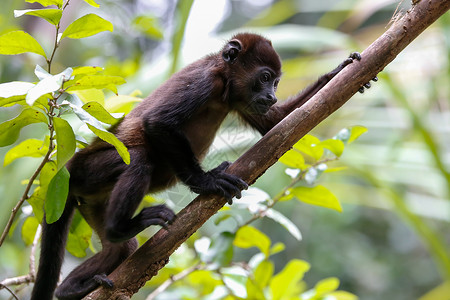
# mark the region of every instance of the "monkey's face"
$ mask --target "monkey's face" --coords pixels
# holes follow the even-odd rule
[[[275,93],[280,79],[276,72],[271,69],[267,67],[262,67],[256,71],[251,81],[251,87],[250,96],[248,101],[246,110],[250,113],[255,114],[264,114],[268,112],[271,106],[275,104],[277,100]]]

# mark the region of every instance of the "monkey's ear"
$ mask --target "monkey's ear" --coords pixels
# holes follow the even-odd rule
[[[234,39],[229,41],[227,45],[223,48],[222,56],[225,62],[232,63],[235,61],[239,53],[242,49],[242,45],[240,41],[236,39]]]

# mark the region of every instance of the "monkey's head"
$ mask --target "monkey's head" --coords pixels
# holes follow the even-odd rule
[[[281,61],[270,41],[261,36],[256,34],[243,33],[234,36],[222,49],[222,57],[228,70],[228,77],[230,84],[229,98],[233,107],[238,110],[246,113],[257,114],[265,114],[277,100],[275,94],[281,75]]]

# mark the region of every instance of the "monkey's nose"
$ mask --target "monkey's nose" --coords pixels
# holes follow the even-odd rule
[[[272,105],[276,103],[277,102],[277,98],[273,95],[272,94],[268,94],[266,98],[270,105]]]

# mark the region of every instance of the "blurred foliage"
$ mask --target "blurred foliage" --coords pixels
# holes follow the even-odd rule
[[[223,209],[173,255],[169,264],[132,299],[144,299],[164,282],[170,285],[157,299],[233,299],[247,296],[257,299],[299,299],[355,299],[348,291],[364,300],[395,299],[447,299],[450,279],[449,246],[450,196],[450,17],[447,13],[407,48],[380,75],[380,81],[362,95],[356,95],[341,109],[326,120],[262,177],[241,201]],[[283,60],[283,78],[278,89],[279,99],[288,97],[333,68],[353,51],[361,51],[384,32],[394,14],[409,8],[408,1],[333,0],[319,1],[295,0],[187,1],[99,0],[100,10],[81,1],[72,1],[60,22],[63,29],[81,16],[94,13],[114,24],[114,31],[79,40],[65,39],[54,58],[52,74],[63,72],[66,68],[86,65],[103,67],[102,76],[121,76],[128,82],[120,87],[118,97],[105,90],[84,90],[76,93],[84,103],[95,101],[101,104],[111,113],[125,113],[169,76],[176,68],[218,49],[233,32],[248,30],[261,33],[271,39]],[[2,229],[41,158],[16,157],[6,154],[26,140],[37,149],[31,156],[42,156],[48,130],[41,123],[23,127],[17,143],[0,149],[0,155],[6,164],[0,170],[0,224]],[[40,216],[32,217],[32,210],[26,204],[17,218],[10,235],[0,249],[0,279],[28,273],[29,248]],[[54,27],[50,21],[27,15],[14,19],[13,10],[39,8],[38,4],[15,0],[5,1],[0,15],[0,35],[16,30],[24,30],[38,40],[47,55],[53,49]],[[229,117],[223,127],[203,165],[209,169],[224,160],[234,160],[260,137],[240,125],[236,118]],[[35,82],[34,65],[46,63],[38,54],[25,54],[13,56],[0,56],[0,82],[23,81]],[[79,215],[72,226],[69,248],[74,256],[91,255],[97,246],[88,239],[90,232]],[[194,196],[182,185],[147,199],[146,204],[162,200],[178,211]],[[329,209],[287,199],[300,199],[312,190],[316,196],[328,195]],[[369,130],[352,144],[342,146],[337,140],[344,142],[342,128],[364,128]],[[19,115],[21,111],[17,105],[0,109],[0,123]],[[68,119],[77,136],[92,137],[72,116]],[[80,262],[67,254],[67,272]],[[150,228],[138,237],[143,241],[156,230]],[[1,289],[0,299],[8,299],[9,294]],[[25,298],[29,291],[28,286],[19,294]]]

